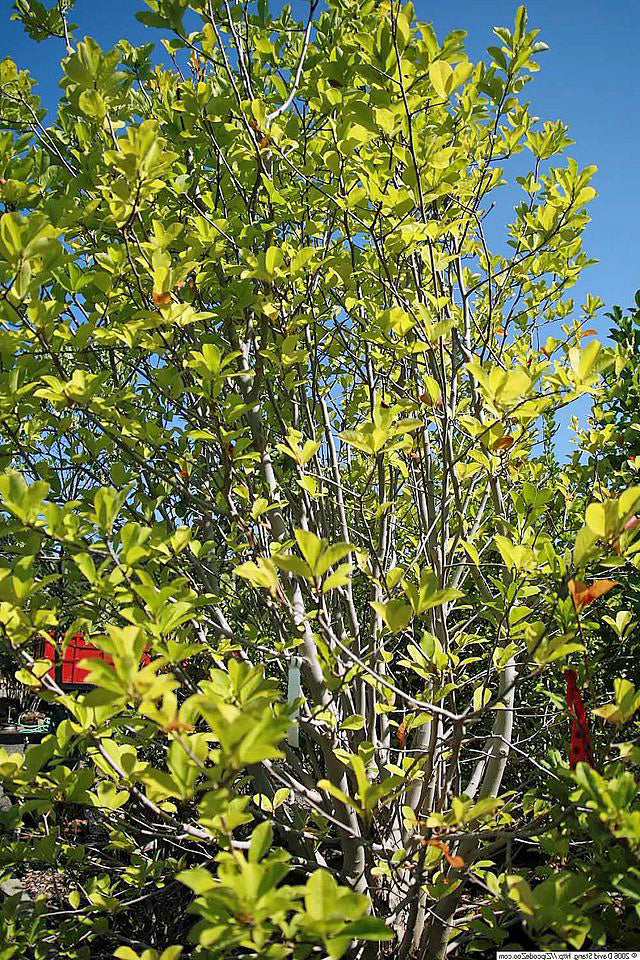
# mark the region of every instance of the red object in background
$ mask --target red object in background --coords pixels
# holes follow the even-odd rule
[[[49,676],[57,682],[66,685],[81,685],[87,682],[88,671],[79,667],[79,661],[86,659],[100,659],[112,664],[112,658],[86,641],[84,633],[79,632],[73,635],[63,651],[58,651],[51,641],[41,641],[38,656],[52,661],[53,665],[49,672]],[[49,631],[53,639],[57,639],[55,631]]]
[[[53,665],[48,672],[49,676],[59,684],[71,686],[87,685],[88,670],[80,667],[78,662],[88,659],[100,659],[109,664],[113,664],[112,658],[93,645],[86,641],[84,633],[78,632],[71,637],[65,648],[61,651],[55,647],[52,641],[58,639],[58,631],[48,631],[52,640],[39,640],[36,657],[51,660]],[[148,646],[143,652],[140,662],[140,667],[145,667],[152,661]]]
[[[569,755],[569,769],[574,770],[579,762],[584,762],[594,768],[592,745],[585,711],[580,692],[577,686],[575,671],[569,669],[564,672],[566,683],[566,702],[572,719],[571,726],[571,735]]]

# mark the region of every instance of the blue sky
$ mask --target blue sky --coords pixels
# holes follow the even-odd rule
[[[543,119],[567,122],[574,145],[567,151],[582,165],[595,164],[599,168],[593,183],[599,194],[589,208],[592,219],[585,236],[586,251],[600,262],[586,272],[576,292],[577,298],[587,290],[600,296],[609,307],[615,302],[624,307],[632,303],[635,290],[640,287],[640,232],[636,227],[640,219],[640,82],[638,70],[638,20],[640,6],[631,0],[536,0],[527,5],[531,25],[541,29],[540,37],[551,48],[539,58],[541,68],[525,92],[535,114]],[[471,58],[481,58],[493,24],[511,24],[517,4],[506,0],[446,0],[431,17],[438,35],[460,26],[468,31],[468,51]],[[416,11],[426,19],[434,7],[423,0],[417,0]],[[598,325],[604,333],[609,328],[606,318]]]
[[[607,310],[615,303],[628,307],[640,282],[640,191],[639,187],[640,123],[640,84],[638,66],[638,1],[634,0],[533,0],[528,5],[530,25],[541,28],[540,38],[551,46],[540,58],[541,68],[525,92],[534,114],[545,120],[564,120],[575,143],[568,151],[581,165],[595,164],[599,168],[594,183],[599,195],[590,206],[592,222],[587,229],[585,243],[588,254],[600,262],[586,272],[573,293],[579,305],[588,291],[603,298]],[[512,25],[517,3],[510,0],[447,0],[443,3],[414,0],[418,19],[431,21],[439,37],[456,28],[468,31],[468,51],[471,59],[481,59],[487,46],[494,42],[492,25]],[[134,44],[156,40],[163,34],[147,30],[133,18],[136,10],[147,9],[141,0],[78,0],[72,17],[79,25],[76,36],[93,35],[105,49],[124,37]],[[0,0],[3,22],[0,31],[0,57],[11,56],[20,67],[29,69],[40,82],[40,94],[46,106],[53,106],[58,95],[59,61],[64,52],[62,44],[53,40],[37,45],[29,39],[18,23],[7,23],[10,0]],[[610,323],[603,315],[596,326],[604,336]],[[295,0],[293,9],[302,16],[307,5]],[[587,405],[581,404],[580,415],[583,420]]]

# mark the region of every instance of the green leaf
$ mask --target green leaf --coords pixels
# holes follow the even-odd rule
[[[294,534],[299,547],[313,576],[317,578],[322,577],[330,567],[352,551],[352,545],[341,542],[328,546],[325,540],[320,538],[312,532],[296,528]]]
[[[180,945],[175,945],[166,948],[161,954],[159,960],[178,960],[182,953],[184,948]]]
[[[127,495],[127,491],[118,491],[112,487],[103,487],[94,494],[94,507],[97,522],[101,529],[108,533],[112,531],[115,518],[121,509]]]
[[[488,688],[481,686],[475,689],[473,697],[473,711],[481,711],[491,699],[491,692]]]
[[[355,714],[347,717],[341,722],[341,729],[348,730],[359,730],[364,728],[365,724],[365,717]]]
[[[313,575],[316,575],[316,567],[323,552],[325,547],[324,541],[311,531],[300,529],[295,529],[295,537],[301,552]]]
[[[506,880],[508,895],[516,904],[521,913],[526,917],[532,917],[535,915],[536,905],[531,887],[523,877],[516,875],[508,875]]]
[[[79,97],[79,105],[81,110],[89,116],[101,121],[106,115],[106,105],[102,96],[97,90],[91,89],[82,92]]]
[[[68,899],[71,906],[74,910],[78,908],[80,904],[81,900],[80,893],[76,890],[72,890],[69,894]],[[114,956],[118,956],[117,950]]]
[[[5,213],[0,218],[0,240],[6,256],[10,261],[14,260],[23,252],[23,246],[22,229],[23,219],[18,213]]]
[[[573,562],[575,567],[579,567],[586,563],[592,556],[594,552],[594,548],[597,541],[597,535],[590,527],[585,525],[577,534],[573,552]]]
[[[361,809],[358,803],[351,798],[327,779],[322,779],[318,781],[317,786],[337,799],[346,806],[354,809],[358,811]]]
[[[319,869],[312,874],[307,881],[305,889],[305,909],[311,918],[319,920],[332,919],[338,910],[339,894],[338,885],[329,872],[323,869]]]
[[[387,941],[395,938],[395,934],[381,919],[371,916],[366,916],[346,924],[335,932],[334,936],[352,939],[382,941]]]
[[[371,605],[375,611],[379,614],[388,628],[393,634],[398,633],[406,628],[413,615],[413,611],[410,604],[398,599],[386,603],[375,601],[371,601]]]
[[[353,548],[350,544],[342,542],[338,542],[325,548],[322,553],[317,563],[314,571],[317,576],[323,576],[329,568],[352,552]]]
[[[43,509],[43,501],[49,490],[49,484],[40,480],[28,486],[23,477],[15,471],[10,471],[0,478],[0,495],[6,507],[19,519],[29,525],[35,524]]]
[[[585,515],[586,526],[598,538],[604,539],[613,534],[616,530],[618,522],[618,504],[616,500],[608,500],[601,503],[592,503],[587,507]]]
[[[270,246],[265,253],[265,269],[267,274],[272,278],[275,273],[276,269],[282,265],[284,257],[281,249],[274,246]]]
[[[420,581],[418,587],[408,580],[402,579],[402,585],[415,614],[419,615],[430,609],[444,604],[463,596],[462,592],[454,588],[439,588],[438,578],[432,570],[425,568],[420,572]]]
[[[288,573],[296,574],[310,580],[314,578],[310,566],[300,558],[294,555],[278,553],[272,556],[273,563],[279,568],[284,570]]]
[[[259,558],[258,562],[249,561],[235,567],[233,571],[234,575],[246,579],[255,586],[267,589],[275,596],[279,588],[279,583],[273,560],[269,558]]]
[[[195,894],[200,895],[214,889],[216,885],[216,880],[209,871],[202,867],[197,867],[179,872],[176,876],[176,880],[190,888]]]
[[[593,715],[601,717],[607,721],[616,725],[622,725],[632,718],[640,706],[640,692],[636,692],[634,684],[625,678],[615,678],[614,683],[614,702],[592,710]]]
[[[443,60],[438,60],[429,64],[429,77],[436,92],[442,99],[447,99],[453,87],[453,70],[449,63]]]
[[[588,764],[584,763],[578,763],[574,774],[577,781],[583,788],[587,794],[595,803],[598,808],[606,808],[611,804],[611,799],[606,782],[603,777]]]
[[[252,834],[248,854],[248,859],[250,863],[256,863],[260,862],[270,849],[273,839],[273,828],[270,821],[264,821],[255,828]]]
[[[350,582],[351,576],[353,569],[353,564],[349,563],[340,564],[337,569],[324,580],[323,585],[323,594],[338,587],[344,586]]]

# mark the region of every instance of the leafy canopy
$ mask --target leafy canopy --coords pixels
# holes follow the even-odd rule
[[[451,935],[472,950],[508,943],[508,919],[519,915],[543,947],[607,943],[637,934],[638,885],[622,869],[640,841],[636,812],[619,815],[632,794],[637,748],[597,743],[608,769],[570,773],[559,749],[567,738],[560,668],[587,659],[598,609],[618,594],[603,587],[638,565],[637,485],[613,498],[581,493],[548,444],[556,410],[582,396],[599,396],[616,357],[584,328],[603,304],[592,296],[577,310],[569,290],[589,261],[581,246],[594,171],[563,155],[571,143],[563,123],[536,120],[524,96],[543,46],[521,7],[511,28],[497,27],[486,61],[469,62],[460,30],[439,41],[432,27],[415,21],[412,4],[332,0],[297,24],[289,7],[196,0],[150,0],[138,20],[159,34],[172,66],[158,66],[151,44],[103,50],[94,38],[74,39],[68,7],[17,0],[16,13],[33,39],[64,39],[59,112],[48,123],[29,75],[9,59],[0,64],[0,446],[3,558],[0,580],[1,641],[21,684],[36,691],[56,720],[52,733],[23,757],[0,753],[0,778],[14,805],[1,814],[6,876],[44,862],[64,878],[58,902],[9,899],[0,912],[5,956],[236,957],[375,956],[393,938],[395,955],[444,957]],[[62,690],[36,642],[59,628],[58,654],[78,629],[106,656],[88,660],[90,690]],[[533,837],[566,866],[538,884],[512,869],[509,841]],[[522,154],[513,218],[492,245],[487,224],[517,154]],[[618,725],[633,718],[638,695],[622,678],[597,715]],[[614,874],[575,859],[571,829],[616,852]],[[490,895],[480,909],[461,894],[474,877]]]

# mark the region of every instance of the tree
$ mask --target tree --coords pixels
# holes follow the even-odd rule
[[[66,49],[58,117],[47,126],[30,77],[9,60],[1,65],[3,215],[0,221],[3,530],[20,552],[2,571],[0,623],[23,680],[67,711],[55,734],[20,759],[2,757],[0,775],[17,802],[2,822],[13,838],[5,866],[15,873],[25,857],[59,866],[69,890],[64,909],[6,901],[2,929],[13,955],[134,958],[143,949],[202,957],[373,956],[444,958],[451,938],[477,946],[504,942],[519,910],[539,944],[605,942],[616,918],[599,910],[601,891],[581,886],[580,924],[563,907],[563,885],[532,887],[508,866],[513,842],[531,837],[568,845],[555,798],[529,791],[550,776],[575,789],[575,777],[556,748],[567,740],[560,669],[584,651],[591,629],[577,580],[617,549],[636,563],[635,532],[623,530],[640,499],[638,487],[612,502],[605,531],[576,517],[556,527],[568,481],[536,447],[557,408],[598,389],[612,352],[582,336],[600,301],[590,296],[578,317],[567,292],[589,261],[581,246],[594,169],[557,159],[571,143],[563,123],[538,123],[521,95],[544,47],[520,7],[512,29],[498,28],[487,62],[469,63],[460,31],[439,42],[431,26],[415,23],[411,4],[334,0],[298,24],[287,7],[194,0],[149,0],[141,23],[161,30],[173,68],[153,66],[151,45],[103,50],[90,37],[75,43],[66,3],[49,10],[33,0],[18,0],[17,14],[33,37],[62,36]],[[114,663],[90,660],[94,692],[64,695],[32,652],[35,638],[62,621],[68,636],[81,629]],[[492,251],[487,224],[512,156],[531,155],[512,223]],[[98,838],[69,837],[70,816],[89,807]],[[186,946],[186,909],[198,918]],[[529,764],[533,733],[545,747]],[[138,666],[147,645],[153,662]],[[541,345],[542,327],[557,331]]]
[[[588,429],[582,432],[581,441],[582,452],[588,456],[586,478],[617,492],[633,483],[640,461],[636,464],[635,458],[640,455],[640,426],[636,420],[640,401],[640,372],[638,361],[640,350],[640,290],[635,295],[635,304],[625,313],[616,305],[607,316],[613,323],[609,334],[615,345],[615,364],[603,374],[603,390],[592,410]]]

